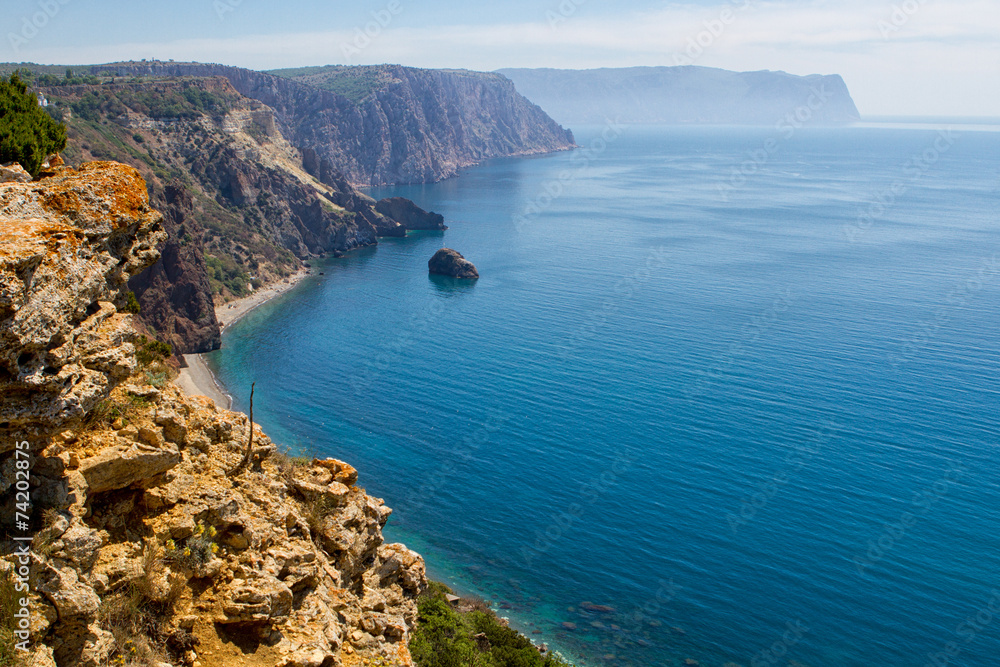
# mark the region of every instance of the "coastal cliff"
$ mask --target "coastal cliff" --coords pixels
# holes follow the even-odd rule
[[[273,109],[239,94],[224,77],[147,82],[49,86],[40,88],[54,114],[67,123],[70,141],[64,156],[72,163],[108,158],[128,162],[146,178],[153,203],[163,214],[166,239],[160,247],[161,260],[129,282],[139,301],[143,321],[179,353],[206,352],[219,346],[221,337],[213,306],[290,276],[309,258],[377,243],[378,236],[405,236],[406,227],[375,210],[375,202],[341,180],[327,186],[304,170],[301,156],[279,132]]]
[[[313,175],[329,185],[339,176],[356,185],[375,185],[433,182],[456,175],[459,169],[493,158],[543,153],[574,148],[573,136],[517,91],[509,80],[497,74],[456,70],[428,70],[393,65],[308,68],[267,73],[227,66],[196,63],[126,62],[91,67],[93,74],[124,76],[223,76],[243,95],[273,107],[281,131],[297,149],[315,151]]]
[[[31,593],[33,665],[97,667],[111,664],[324,667],[377,664],[412,665],[407,642],[417,618],[416,596],[427,586],[421,557],[399,544],[385,544],[380,532],[391,511],[357,486],[357,471],[341,461],[289,459],[245,415],[218,409],[207,398],[184,396],[170,383],[160,348],[136,334],[128,308],[128,278],[155,264],[164,236],[164,218],[150,206],[146,183],[135,169],[114,162],[50,169],[39,182],[0,184],[0,404],[0,497],[5,534],[32,533]],[[12,443],[24,441],[31,451],[30,530],[13,525],[17,466]],[[15,545],[7,537],[3,553],[12,553]]]
[[[738,72],[698,66],[609,68],[584,70],[536,69],[503,69],[498,71],[513,81],[518,91],[534,101],[562,124],[606,124],[609,120],[629,124],[743,124],[773,126],[792,114],[801,123],[805,114],[813,124],[839,124],[859,121],[860,115],[846,84],[840,75],[820,75],[798,76],[779,71]]]
[[[310,70],[303,81],[220,65],[142,62],[93,67],[95,74],[57,78],[47,66],[14,67],[40,92],[48,113],[67,125],[69,142],[63,156],[73,165],[92,160],[115,160],[134,166],[146,180],[153,205],[163,213],[166,238],[159,247],[161,260],[130,281],[144,323],[179,354],[206,352],[221,346],[221,330],[213,307],[290,277],[311,258],[376,244],[379,237],[404,237],[408,229],[445,229],[444,221],[402,200],[381,206],[351,184],[439,180],[486,158],[571,148],[572,136],[516,92],[510,82],[496,75],[466,72],[442,72],[393,67]],[[347,86],[350,97],[330,89]]]

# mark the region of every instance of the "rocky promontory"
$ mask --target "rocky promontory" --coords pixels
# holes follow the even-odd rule
[[[128,310],[127,279],[155,262],[163,236],[161,215],[150,207],[145,182],[132,167],[105,162],[55,170],[37,182],[0,184],[0,474],[2,581],[10,586],[15,544],[9,536],[32,534],[30,570],[31,664],[41,667],[127,665],[167,667],[327,667],[365,665],[413,665],[407,642],[417,618],[416,596],[427,586],[422,558],[402,545],[384,543],[381,530],[391,511],[357,486],[358,472],[341,461],[289,458],[246,415],[219,409],[207,398],[184,396],[172,383],[159,346],[137,335]],[[14,525],[20,459],[9,446],[26,441],[31,458],[30,511],[30,527]]]
[[[400,197],[393,197],[378,201],[375,208],[379,213],[397,222],[408,230],[446,230],[449,228],[444,223],[444,217],[439,214],[423,210],[410,200]]]
[[[455,250],[447,248],[442,248],[429,260],[428,265],[430,274],[463,279],[479,279],[479,273],[474,265]]]
[[[860,121],[860,114],[842,77],[838,75],[818,75],[798,76],[779,71],[737,72],[701,66],[683,65],[670,67],[642,67],[575,70],[545,69],[504,69],[498,71],[513,81],[519,92],[535,102],[561,124],[605,124],[612,120],[617,124],[729,124],[773,126],[779,123],[842,124]]]

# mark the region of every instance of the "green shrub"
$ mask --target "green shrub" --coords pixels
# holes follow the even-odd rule
[[[552,667],[567,666],[566,662],[553,655],[542,656],[527,638],[503,624],[492,611],[483,611],[483,605],[472,602],[453,607],[444,596],[450,592],[444,584],[432,583],[429,589],[418,601],[418,622],[410,643],[410,650],[418,667]]]
[[[124,308],[124,312],[134,314],[139,314],[141,311],[141,307],[133,291],[129,291],[126,296],[126,304]]]
[[[0,78],[0,163],[17,162],[36,178],[47,156],[63,150],[66,145],[66,127],[55,121],[38,103],[36,96],[29,92],[28,87],[15,73],[8,79]]]
[[[136,358],[142,366],[148,366],[153,363],[158,361],[162,361],[168,358],[172,355],[172,345],[156,340],[149,339],[145,336],[139,336],[136,354]]]

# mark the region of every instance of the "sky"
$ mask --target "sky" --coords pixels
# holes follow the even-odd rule
[[[633,0],[497,0],[482,3],[439,0],[289,0],[280,4],[258,0],[174,0],[154,3],[118,0],[4,0],[0,61],[74,65],[145,59],[212,62],[261,69],[315,65],[397,63],[418,67],[492,70],[507,67],[550,67],[578,69],[600,67],[696,65],[737,70],[781,70],[796,74],[842,74],[863,115],[1000,116],[1000,0],[692,0],[688,2]]]

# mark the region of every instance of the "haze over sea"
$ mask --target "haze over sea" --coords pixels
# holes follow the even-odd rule
[[[771,128],[681,127],[574,128],[581,151],[490,162],[443,183],[378,190],[374,196],[402,195],[446,216],[447,233],[416,233],[313,265],[321,272],[231,327],[210,361],[242,410],[256,380],[254,416],[274,440],[359,467],[361,484],[395,510],[386,534],[425,555],[432,576],[489,599],[519,628],[589,667],[700,664],[851,666],[995,665],[1000,652],[1000,395],[1000,133],[987,127],[896,125],[777,131]],[[472,284],[427,276],[427,259],[444,244],[475,262],[483,278]],[[518,219],[532,201],[541,210]]]

